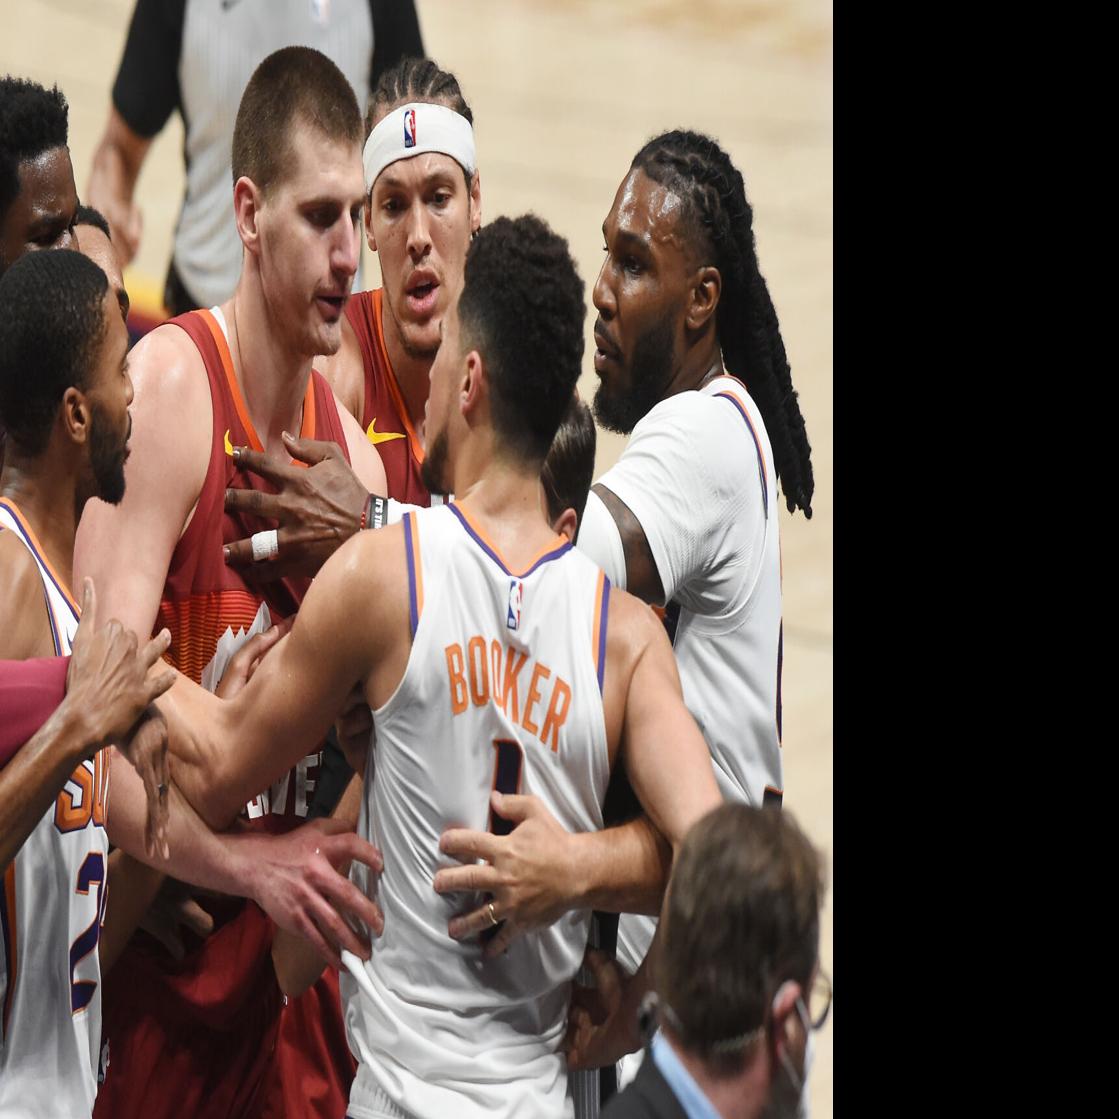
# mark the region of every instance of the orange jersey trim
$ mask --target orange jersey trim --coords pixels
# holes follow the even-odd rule
[[[212,313],[206,309],[198,311],[212,336],[219,353],[235,410],[245,432],[251,448],[262,453],[264,448],[251,420],[236,377],[230,351],[224,333]],[[314,438],[315,428],[315,400],[313,379],[309,377],[303,404],[300,438]],[[289,459],[292,465],[307,467],[307,464],[295,459]]]
[[[36,557],[43,563],[55,584],[57,588],[77,614],[80,614],[80,609],[68,585],[62,580],[53,566],[33,530],[12,499],[8,498],[2,498],[0,504],[9,511],[16,520],[32,545]]]
[[[421,466],[424,461],[424,449],[413,426],[389,360],[384,338],[382,322],[382,303],[383,289],[379,288],[373,291],[368,312],[371,317],[374,336],[381,351],[384,361],[384,366],[388,374],[386,382],[392,401],[405,428],[413,456]]]
[[[423,609],[424,602],[422,564],[419,534],[415,514],[409,516],[409,529],[411,541],[412,568],[414,577],[415,611],[417,625]]]
[[[514,571],[501,552],[471,516],[466,511],[461,503],[456,502],[453,507],[478,540],[486,546],[500,562],[513,578],[525,578],[541,560],[560,547],[567,543],[566,538],[558,534],[536,554],[520,573]]]
[[[600,569],[598,575],[594,604],[592,645],[596,674],[600,671],[600,656],[602,609],[603,597],[605,589],[605,573]]]

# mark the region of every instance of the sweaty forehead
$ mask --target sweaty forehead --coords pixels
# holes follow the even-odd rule
[[[607,228],[613,225],[617,233],[635,237],[649,245],[673,250],[690,256],[692,251],[685,218],[685,203],[676,192],[650,178],[641,169],[633,169],[618,189],[613,207],[607,219]]]
[[[18,205],[31,221],[53,216],[72,218],[77,207],[78,200],[70,156],[67,147],[58,147],[47,150],[38,156],[23,162],[19,165],[19,194],[14,205]]]

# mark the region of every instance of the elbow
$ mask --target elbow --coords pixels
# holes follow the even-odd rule
[[[325,969],[325,963],[316,958],[315,963],[319,965],[316,971],[307,954],[313,951],[307,943],[295,938],[282,930],[277,930],[272,947],[272,959],[278,986],[286,997],[295,998],[305,993],[316,982]]]

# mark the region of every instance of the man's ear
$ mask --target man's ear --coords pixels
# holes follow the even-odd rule
[[[574,507],[567,507],[554,522],[552,527],[555,532],[566,537],[569,542],[574,543],[578,522],[578,517]]]
[[[791,1044],[790,1030],[797,1019],[795,1007],[803,992],[800,984],[793,980],[786,980],[779,988],[775,995],[772,1003],[771,1014],[773,1024],[772,1035],[772,1043],[775,1055],[779,1054]]]
[[[693,331],[702,329],[715,313],[721,293],[721,275],[715,266],[706,266],[698,270],[691,290],[687,314],[685,321],[688,328]]]
[[[76,387],[70,386],[64,393],[61,408],[61,421],[70,439],[76,444],[82,444],[88,441],[92,414],[92,410],[86,395]]]
[[[473,175],[469,195],[470,219],[470,229],[471,235],[475,234],[480,228],[482,222],[481,199],[480,171],[476,169]]]
[[[460,409],[464,417],[469,417],[478,406],[485,391],[486,373],[484,362],[478,350],[470,350],[466,355],[459,391]]]
[[[259,252],[260,233],[259,226],[259,213],[262,199],[259,189],[247,176],[241,176],[236,182],[234,188],[234,203],[235,219],[239,236],[245,248],[255,254]]]

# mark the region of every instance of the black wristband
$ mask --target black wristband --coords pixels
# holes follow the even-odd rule
[[[386,523],[388,512],[389,499],[370,494],[367,500],[362,519],[361,528],[366,529],[374,529],[382,527]]]

